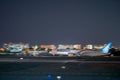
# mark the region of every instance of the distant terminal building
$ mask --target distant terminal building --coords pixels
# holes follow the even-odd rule
[[[81,45],[80,44],[70,45],[65,45],[59,44],[61,45],[58,45],[57,49],[81,49]]]
[[[2,46],[7,50],[5,51],[14,52],[20,52],[25,48],[29,48],[29,44],[25,43],[26,44],[22,43],[10,43],[6,44],[6,43]]]
[[[102,45],[94,45],[94,47],[92,48],[99,50],[105,47],[106,44]]]
[[[86,49],[93,49],[93,45],[92,44],[88,44],[87,46],[86,44]]]
[[[42,45],[38,46],[41,48],[50,49],[56,49],[56,46],[53,44],[49,45]]]
[[[86,45],[83,49],[92,49],[99,50],[105,47],[106,44],[100,45],[95,45],[90,44]]]

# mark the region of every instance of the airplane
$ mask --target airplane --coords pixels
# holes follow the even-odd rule
[[[112,44],[112,42],[109,42],[106,46],[99,51],[92,51],[90,50],[86,51],[82,51],[80,52],[80,56],[105,56],[110,55],[109,50]]]

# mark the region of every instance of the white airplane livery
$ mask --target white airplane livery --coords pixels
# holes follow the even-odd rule
[[[79,50],[75,50],[65,49],[66,50],[60,49],[62,50],[54,50],[50,52],[50,54],[57,55],[69,56],[71,54],[75,54],[79,52]]]

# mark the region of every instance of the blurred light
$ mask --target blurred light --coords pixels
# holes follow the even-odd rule
[[[51,74],[48,74],[48,77],[49,79],[53,77],[52,76]]]
[[[23,58],[20,58],[20,60],[23,60]]]
[[[60,67],[63,69],[64,69],[67,67],[65,66]]]
[[[60,80],[61,78],[61,76],[57,76],[57,79]]]

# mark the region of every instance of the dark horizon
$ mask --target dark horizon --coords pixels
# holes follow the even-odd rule
[[[0,17],[0,45],[10,42],[23,42],[33,44],[89,44],[101,44],[111,42],[115,45],[120,46],[120,40],[119,36],[120,32],[120,1],[118,0],[0,0],[0,12],[1,10]]]

